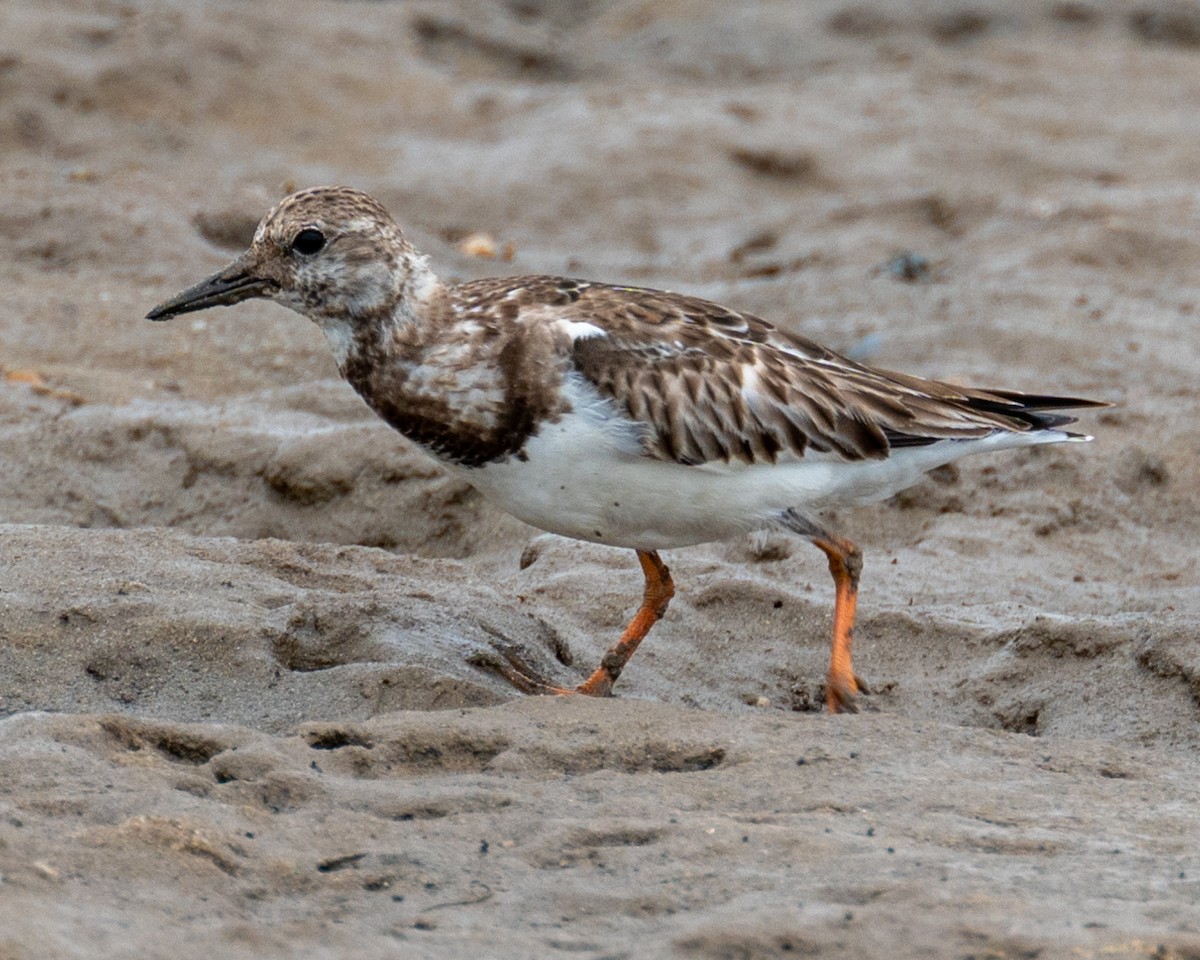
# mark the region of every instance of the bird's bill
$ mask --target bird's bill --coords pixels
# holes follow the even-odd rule
[[[272,281],[256,276],[246,263],[239,260],[212,276],[190,287],[174,297],[153,308],[147,315],[148,320],[163,321],[184,313],[206,309],[211,307],[232,305],[251,298],[263,296],[274,286]]]

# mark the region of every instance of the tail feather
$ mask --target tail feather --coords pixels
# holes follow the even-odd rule
[[[968,409],[998,415],[1011,423],[1011,428],[1020,432],[1030,431],[1055,430],[1077,421],[1077,417],[1066,414],[1043,412],[1066,409],[1101,408],[1111,406],[1107,402],[1078,398],[1022,393],[1014,390],[967,390],[957,402]],[[930,444],[946,437],[916,436],[886,431],[889,444],[892,448]],[[1068,438],[1080,440],[1091,439],[1085,435],[1062,430]]]
[[[1017,391],[989,389],[971,392],[966,401],[967,405],[981,409],[993,409],[998,413],[1011,413],[1014,407],[1022,411],[1063,409],[1101,408],[1111,406],[1109,402],[1086,399],[1022,393]],[[1004,402],[990,406],[984,405],[997,399]]]

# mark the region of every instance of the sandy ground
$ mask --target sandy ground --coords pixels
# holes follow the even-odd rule
[[[1200,257],[1200,7],[1093,0],[964,3],[470,0],[443,3],[6,1],[0,13],[0,785],[0,959],[76,957],[758,958],[777,957],[1200,957],[1200,572],[1197,568]],[[473,663],[498,647],[518,645],[566,683],[587,673],[631,612],[641,587],[632,555],[543,536],[496,512],[378,423],[340,380],[314,326],[262,302],[151,326],[146,309],[234,256],[267,206],[291,187],[342,181],[378,194],[447,276],[551,271],[686,290],[753,311],[878,364],[930,376],[1113,401],[1085,421],[1096,442],[963,462],[888,503],[833,518],[867,552],[856,653],[874,693],[858,717],[817,712],[833,596],[821,554],[781,537],[758,537],[670,554],[680,595],[607,702],[522,699]],[[462,239],[487,234],[512,262],[465,255]],[[908,276],[888,263],[903,251],[926,259]]]

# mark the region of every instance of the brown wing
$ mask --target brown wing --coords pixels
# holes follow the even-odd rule
[[[1102,405],[1090,401],[968,389],[862,366],[799,336],[785,333],[763,320],[696,298],[652,290],[569,281],[569,306],[558,300],[555,312],[561,319],[594,325],[605,334],[577,337],[573,350],[574,365],[585,378],[649,428],[646,448],[648,455],[689,464],[737,460],[748,463],[774,462],[782,455],[800,457],[815,450],[848,460],[885,459],[892,447],[982,437],[1000,431],[1022,432],[1070,423],[1073,418],[1037,412],[1044,409]]]

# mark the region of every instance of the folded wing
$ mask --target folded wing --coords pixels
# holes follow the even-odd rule
[[[1094,401],[993,390],[977,390],[866,367],[761,320],[697,298],[637,288],[579,284],[567,318],[583,332],[574,338],[572,359],[577,370],[602,393],[647,427],[644,445],[648,456],[688,464],[737,461],[755,464],[822,454],[846,460],[885,459],[892,448],[932,443],[944,439],[974,439],[995,433],[1055,429],[1075,420],[1070,416],[1044,412],[1063,408],[1104,406]]]

